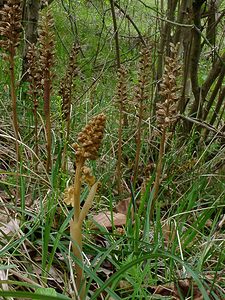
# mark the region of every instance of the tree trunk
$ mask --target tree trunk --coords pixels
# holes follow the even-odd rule
[[[216,43],[216,16],[218,8],[217,2],[219,1],[215,0],[211,0],[209,3],[208,15],[208,19],[206,33],[206,37],[211,45],[215,47]],[[213,61],[215,59],[214,54],[215,53],[212,53],[212,57]]]
[[[196,0],[192,2],[192,9],[193,23],[195,27],[193,28],[192,33],[192,43],[191,52],[190,71],[192,90],[194,97],[194,101],[190,110],[190,115],[193,117],[200,117],[202,108],[201,95],[198,78],[199,61],[201,52],[201,29],[202,31],[201,24],[201,9],[206,0]],[[191,123],[188,124],[190,125],[188,129],[190,131],[192,127]]]
[[[178,111],[182,113],[184,112],[187,105],[190,99],[191,90],[190,77],[190,65],[191,43],[192,35],[191,28],[189,27],[185,27],[177,26],[175,32],[173,41],[175,45],[176,45],[179,41],[181,45],[180,47],[183,51],[183,72],[182,87],[181,96],[178,105]],[[191,10],[192,2],[191,0],[182,0],[182,1],[179,8],[177,20],[177,23],[191,25],[191,21],[190,14]]]

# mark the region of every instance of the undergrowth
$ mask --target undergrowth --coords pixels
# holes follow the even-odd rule
[[[10,90],[12,86],[7,61],[1,60],[1,67],[7,75],[0,77],[0,212],[0,299],[195,299],[225,299],[224,206],[225,193],[224,184],[224,136],[221,127],[211,128],[207,139],[203,139],[198,123],[193,123],[189,131],[186,121],[182,119],[177,106],[182,77],[177,71],[180,63],[174,56],[176,46],[170,44],[170,52],[165,60],[164,79],[156,80],[157,49],[159,25],[155,18],[160,1],[142,1],[151,8],[148,12],[139,2],[127,6],[127,12],[143,34],[151,56],[147,62],[143,63],[146,53],[135,30],[122,12],[118,12],[117,23],[121,37],[120,42],[121,60],[126,69],[121,69],[118,76],[116,69],[112,22],[108,2],[82,1],[76,3],[53,1],[50,7],[42,8],[45,15],[47,10],[53,16],[54,24],[48,24],[50,18],[48,13],[44,30],[54,29],[54,36],[49,32],[53,60],[46,67],[50,75],[39,80],[37,67],[33,78],[39,84],[34,94],[34,82],[23,82],[21,75],[21,44],[14,59],[17,84],[15,88],[17,105],[16,111],[12,108]],[[86,157],[88,147],[95,147],[96,133],[90,130],[90,141],[82,140],[80,132],[87,134],[87,124],[93,117],[106,115],[106,125],[101,147],[94,148],[94,158],[90,155]],[[79,228],[79,237],[74,238],[72,231],[78,208],[82,211],[93,185],[99,183],[97,192],[87,217]],[[69,203],[65,203],[65,195],[74,184],[73,179],[79,168],[79,155],[84,158],[79,180],[79,191],[73,192]],[[76,48],[76,60],[72,63],[76,71],[68,85],[68,63],[74,44]],[[36,52],[44,59],[41,47],[45,43],[38,41]],[[12,111],[14,118],[16,112],[19,126],[12,123]],[[87,158],[88,174],[82,169]],[[50,107],[50,111],[44,109],[44,100]],[[167,71],[175,61],[175,69]],[[120,163],[118,172],[118,155],[120,151]],[[151,68],[150,73],[144,70],[146,66]],[[208,62],[205,58],[203,69]],[[74,203],[75,208],[67,205]],[[4,58],[4,49],[0,49]]]

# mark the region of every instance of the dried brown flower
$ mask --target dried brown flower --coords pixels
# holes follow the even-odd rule
[[[121,66],[118,70],[118,77],[117,94],[117,100],[120,104],[124,104],[124,103],[127,99],[127,84],[126,80],[127,72],[126,68],[122,65]]]
[[[145,48],[142,49],[140,54],[141,54],[139,63],[138,78],[138,83],[135,90],[135,99],[137,102],[142,101],[142,102],[148,98],[148,94],[147,89],[149,81],[150,66],[151,58],[150,48],[145,47]]]
[[[40,55],[40,64],[43,74],[44,77],[47,71],[47,74],[48,72],[50,76],[49,80],[51,80],[53,76],[52,72],[50,70],[54,64],[54,48],[55,46],[53,29],[54,23],[53,17],[52,16],[50,10],[48,10],[46,14],[42,16],[40,24],[39,38],[38,39]]]
[[[179,89],[178,90],[177,83],[177,78],[179,74],[180,66],[178,61],[177,54],[178,45],[174,46],[171,42],[170,46],[171,48],[171,57],[166,57],[165,64],[165,69],[164,74],[162,78],[162,82],[160,85],[160,90],[161,88],[160,94],[163,99],[163,103],[157,103],[157,117],[158,125],[160,129],[171,127],[177,119],[177,103],[178,97],[177,93]]]
[[[70,111],[71,101],[72,91],[73,81],[74,77],[78,75],[77,56],[80,48],[78,45],[74,45],[71,51],[69,62],[66,73],[61,82],[60,86],[60,90],[59,92],[62,97],[62,110],[64,118],[68,121],[70,116]]]
[[[88,159],[95,160],[97,157],[98,151],[100,147],[101,141],[103,137],[104,129],[105,128],[106,116],[102,113],[93,118],[84,128],[78,135],[78,143],[80,144],[74,144],[73,147],[75,149],[77,158],[82,157],[86,159]]]
[[[151,55],[150,51],[150,47],[146,47],[142,49],[141,54],[139,65],[138,76],[138,81],[135,92],[134,101],[136,102],[137,108],[137,117],[138,119],[136,135],[136,152],[133,171],[133,181],[135,185],[138,173],[138,166],[140,157],[142,134],[142,124],[144,117],[144,111],[145,107],[144,105],[149,96],[148,89],[150,70]]]
[[[69,186],[64,192],[64,201],[67,205],[71,205],[74,206],[74,188],[73,186]]]
[[[42,72],[42,77],[41,81],[43,85],[44,112],[45,116],[45,123],[47,144],[46,145],[47,154],[46,167],[48,173],[51,166],[51,118],[50,114],[51,114],[50,108],[51,100],[52,82],[54,75],[52,71],[52,68],[54,64],[54,48],[55,44],[54,41],[53,24],[53,19],[49,8],[46,13],[42,17],[38,40],[39,46],[39,52],[40,56],[39,59],[40,64],[40,68]]]
[[[33,96],[34,102],[34,106],[36,106],[38,105],[37,101],[37,97],[40,93],[41,85],[42,87],[41,81],[41,77],[42,77],[39,63],[38,54],[38,50],[34,44],[31,44],[28,49],[27,55],[28,67],[29,65],[28,72],[28,80],[30,84],[30,86],[29,93]]]
[[[4,4],[4,5],[0,12],[1,17],[0,20],[0,36],[1,34],[0,47],[1,47],[12,56],[15,56],[16,47],[19,45],[20,35],[21,30],[22,26],[21,24],[22,16],[21,1],[19,0],[8,0],[6,4]]]
[[[92,172],[90,168],[86,166],[85,165],[82,169],[82,175],[83,173],[82,177],[83,181],[87,183],[89,186],[90,187],[96,182],[95,178],[96,177],[92,175]]]

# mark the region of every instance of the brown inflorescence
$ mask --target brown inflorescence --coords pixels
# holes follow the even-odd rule
[[[73,147],[74,148],[76,153],[76,157],[79,159],[81,157],[85,159],[89,159],[93,160],[97,159],[98,150],[99,150],[104,131],[106,119],[106,116],[102,113],[93,118],[84,128],[79,134],[78,137],[78,143],[80,144],[74,144]]]
[[[53,28],[54,24],[52,16],[50,10],[48,9],[43,16],[41,22],[41,28],[39,32],[39,36],[38,40],[39,46],[39,52],[40,56],[39,58],[40,68],[42,72],[42,77],[41,82],[43,85],[44,112],[45,116],[45,122],[46,138],[47,142],[46,147],[47,152],[46,169],[48,173],[52,165],[51,164],[51,112],[50,108],[51,104],[51,99],[52,83],[54,75],[52,68],[54,64],[54,37]]]
[[[31,44],[28,49],[27,56],[28,66],[28,80],[30,84],[30,86],[29,93],[33,96],[34,100],[34,106],[36,106],[36,108],[38,104],[37,101],[37,97],[40,93],[42,84],[41,83],[41,72],[38,57],[38,50],[34,44]]]
[[[53,76],[54,75],[50,72],[50,68],[53,66],[54,62],[54,44],[55,46],[54,38],[54,34],[52,29],[54,25],[54,21],[51,14],[50,10],[48,10],[46,14],[42,18],[41,23],[40,21],[41,27],[41,28],[39,32],[39,36],[38,40],[40,48],[39,47],[40,55],[40,65],[44,75],[46,71],[48,72],[50,76],[49,80],[51,80]]]
[[[82,169],[82,177],[83,181],[87,183],[89,187],[94,186],[92,185],[96,182],[95,178],[96,177],[92,175],[92,172],[90,168],[86,166],[85,165]]]
[[[126,81],[127,71],[123,65],[121,65],[121,66],[118,70],[118,77],[117,94],[117,100],[120,104],[124,104],[124,103],[127,99],[127,83]]]
[[[66,73],[61,82],[60,86],[60,90],[59,92],[62,97],[62,107],[63,117],[68,121],[70,116],[70,112],[71,100],[72,93],[73,81],[74,77],[78,75],[77,56],[79,52],[80,47],[78,45],[74,45],[71,51],[69,62]]]
[[[160,94],[163,99],[162,103],[157,103],[157,117],[158,125],[161,130],[171,127],[177,120],[177,104],[178,98],[177,93],[179,89],[178,89],[176,81],[179,74],[180,66],[178,61],[177,54],[178,45],[174,46],[174,45],[170,43],[171,57],[166,57],[164,74],[162,78],[162,82],[160,85],[160,90],[161,88]]]
[[[19,45],[20,38],[20,34],[22,27],[21,23],[22,17],[21,1],[19,0],[8,0],[6,4],[4,4],[4,5],[0,12],[1,17],[0,22],[0,36],[1,34],[0,47],[1,47],[12,56],[15,56],[16,47]]]
[[[74,196],[74,187],[72,186],[70,186],[66,188],[64,192],[64,201],[67,205],[71,205],[74,206],[74,200],[73,202]]]
[[[150,65],[151,60],[150,49],[152,48],[148,48],[146,47],[142,49],[141,54],[139,65],[138,78],[138,82],[137,86],[135,90],[135,99],[137,102],[146,100],[148,97],[147,89],[149,81]]]

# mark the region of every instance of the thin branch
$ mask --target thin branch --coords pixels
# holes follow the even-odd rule
[[[110,0],[111,10],[112,17],[114,30],[115,45],[116,51],[117,68],[119,69],[120,67],[120,56],[119,41],[119,37],[118,33],[117,22],[116,18],[115,11],[114,1],[112,0]]]
[[[160,13],[157,9],[150,6],[145,3],[141,0],[138,0],[144,7],[149,9],[153,11],[158,14],[162,15],[162,13]]]
[[[127,13],[124,9],[122,9],[120,5],[114,1],[112,0],[112,2],[114,2],[115,7],[117,7],[124,15],[130,22],[133,26],[137,32],[139,37],[141,41],[144,45],[145,47],[146,45],[146,44],[141,33],[139,29],[132,19]]]
[[[188,117],[180,114],[179,113],[178,117],[189,122],[196,124],[206,129],[215,133],[218,138],[223,137],[225,137],[225,133],[223,133],[218,130],[214,127],[207,123],[199,119],[195,118]]]

